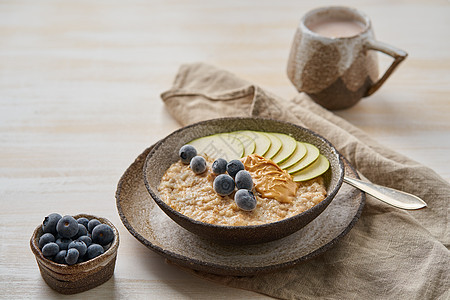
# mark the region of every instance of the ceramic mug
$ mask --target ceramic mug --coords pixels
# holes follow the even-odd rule
[[[380,42],[375,39],[370,19],[364,14],[352,8],[344,7],[323,7],[311,11],[303,17],[296,31],[289,57],[287,71],[289,79],[300,92],[305,92],[315,101],[324,107],[331,110],[343,109],[353,106],[363,97],[369,96],[378,90],[399,64],[408,56],[406,52],[389,45]],[[377,51],[393,56],[394,60],[383,76],[379,77]]]

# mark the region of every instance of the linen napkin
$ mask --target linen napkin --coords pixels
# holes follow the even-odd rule
[[[251,83],[244,80],[227,71],[202,63],[181,65],[171,89],[161,95],[169,112],[182,125],[217,117],[244,116],[267,117],[291,122],[308,128],[327,138],[350,162],[364,177],[372,182],[402,190],[419,196],[427,202],[428,208],[415,211],[407,211],[395,208],[369,196],[360,219],[352,230],[331,249],[322,255],[291,268],[267,274],[245,277],[222,276],[189,270],[197,276],[233,287],[246,289],[283,299],[429,299],[450,299],[450,260],[448,222],[450,184],[430,169],[377,143],[365,133],[329,111],[316,104],[306,94],[298,94],[294,99],[284,100]]]

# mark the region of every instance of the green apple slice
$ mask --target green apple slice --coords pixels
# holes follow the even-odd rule
[[[195,147],[199,155],[204,154],[216,159],[219,158],[223,158],[228,161],[234,159],[238,159],[242,157],[244,153],[244,148],[242,143],[237,137],[226,134],[218,134],[202,137],[187,143]]]
[[[302,143],[305,145],[307,152],[305,156],[295,164],[285,170],[289,171],[287,172],[290,174],[296,173],[309,165],[315,161],[318,157],[320,153],[318,148],[308,143]]]
[[[238,131],[237,131],[229,133],[229,134],[231,137],[235,137],[240,140],[244,148],[244,152],[243,156],[247,156],[254,153],[256,148],[256,144],[254,140],[246,135]]]
[[[283,145],[281,141],[276,135],[266,132],[262,133],[267,136],[270,140],[271,142],[271,146],[267,152],[263,155],[265,158],[272,159],[281,149]]]
[[[292,175],[295,182],[304,181],[306,181],[312,179],[321,175],[328,170],[330,164],[327,158],[324,156],[320,154],[318,158],[311,164],[307,167],[296,173]]]
[[[263,156],[265,155],[271,146],[271,141],[266,135],[261,132],[248,130],[244,130],[246,131],[239,131],[239,133],[244,135],[246,136],[255,142],[255,149],[253,153]]]
[[[280,133],[273,133],[273,132],[269,134],[271,134],[276,136],[281,140],[282,146],[280,150],[272,159],[278,165],[288,159],[295,151],[297,147],[297,143],[295,139],[288,135]]]
[[[297,146],[293,154],[286,160],[279,164],[279,167],[283,169],[287,169],[292,166],[298,162],[306,155],[307,151],[306,147],[304,144],[304,143],[296,141]]]

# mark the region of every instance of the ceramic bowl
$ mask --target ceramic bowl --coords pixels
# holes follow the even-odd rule
[[[342,184],[344,173],[344,165],[339,153],[332,144],[322,137],[310,130],[290,123],[270,119],[256,118],[223,118],[205,121],[190,125],[177,130],[160,141],[147,156],[144,166],[143,171],[145,185],[151,196],[160,208],[172,219],[181,226],[195,234],[217,242],[235,244],[256,244],[276,240],[294,233],[309,223],[321,213],[331,202]],[[158,186],[163,175],[171,164],[179,160],[178,152],[181,146],[196,138],[218,133],[229,132],[239,130],[254,130],[270,132],[278,132],[290,135],[297,140],[315,145],[330,162],[330,167],[323,176],[327,192],[326,198],[320,203],[300,214],[275,222],[260,225],[236,226],[215,225],[198,221],[188,217],[173,209],[159,198]]]
[[[41,275],[46,283],[53,289],[62,294],[73,294],[82,292],[98,286],[102,284],[111,278],[114,272],[115,265],[119,241],[119,233],[115,226],[107,219],[92,215],[82,214],[72,216],[75,218],[85,217],[89,219],[97,219],[102,223],[109,225],[113,229],[115,236],[114,240],[110,246],[103,254],[85,262],[70,265],[58,264],[43,256],[38,244],[39,238],[43,235],[42,225],[37,226],[30,240],[30,246],[36,258]]]

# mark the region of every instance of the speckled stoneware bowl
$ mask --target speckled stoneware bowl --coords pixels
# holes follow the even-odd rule
[[[309,223],[315,218],[329,205],[341,186],[344,174],[343,162],[338,152],[327,140],[310,130],[290,123],[260,118],[224,118],[205,121],[184,127],[172,133],[158,143],[149,154],[146,159],[143,170],[145,186],[156,203],[169,217],[181,226],[195,234],[219,242],[233,244],[256,244],[280,239],[297,231]],[[198,221],[188,217],[171,208],[159,197],[158,186],[163,175],[171,164],[179,160],[178,152],[181,146],[196,138],[218,133],[229,132],[239,130],[254,130],[272,132],[278,132],[290,135],[297,140],[315,145],[330,162],[330,167],[323,176],[327,191],[327,196],[322,202],[302,213],[280,221],[261,225],[233,226],[215,225]]]
[[[115,226],[107,219],[92,215],[82,214],[78,214],[73,217],[76,218],[85,217],[89,219],[97,219],[102,223],[109,225],[113,229],[115,236],[114,240],[108,249],[102,255],[90,260],[70,266],[56,263],[44,257],[39,247],[38,242],[43,233],[41,224],[35,229],[30,240],[30,246],[35,256],[42,276],[45,282],[53,289],[62,294],[73,294],[82,292],[98,286],[104,283],[110,279],[114,272],[115,265],[119,243],[119,233]]]

